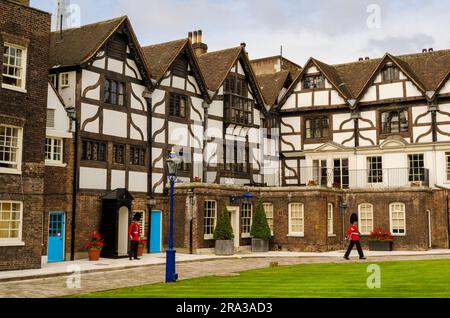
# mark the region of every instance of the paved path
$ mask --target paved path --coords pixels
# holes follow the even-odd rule
[[[56,297],[137,286],[148,284],[160,283],[164,281],[165,265],[157,264],[136,268],[120,269],[101,272],[81,273],[81,288],[73,289],[67,287],[67,276],[62,276],[0,283],[0,298],[5,297],[14,298],[18,297],[33,298],[41,298]],[[268,267],[273,262],[277,262],[280,266],[297,264],[320,263],[341,263],[346,261],[340,258],[327,256],[317,257],[281,257],[249,258],[215,259],[178,263],[177,270],[180,280],[215,275],[234,275],[241,271]],[[378,256],[371,256],[366,262],[372,263],[382,261],[438,259],[450,259],[450,255],[433,254],[431,255]]]

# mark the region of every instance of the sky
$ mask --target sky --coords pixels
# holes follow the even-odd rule
[[[359,57],[381,58],[386,51],[396,55],[421,52],[423,48],[450,49],[450,0],[444,0],[197,0],[70,0],[76,13],[75,23],[87,24],[125,15],[129,17],[140,42],[144,46],[187,37],[188,31],[203,30],[204,41],[211,51],[237,46],[245,41],[251,59],[268,56],[279,55],[281,46],[285,57],[303,66],[311,56],[329,64],[336,64],[357,61]],[[57,0],[31,0],[31,6],[54,13]]]

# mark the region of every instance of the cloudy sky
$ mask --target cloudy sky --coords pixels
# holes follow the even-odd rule
[[[124,15],[129,16],[142,45],[148,45],[186,37],[189,31],[203,29],[204,41],[208,44],[210,51],[237,46],[242,42],[246,42],[250,57],[255,58],[279,54],[281,44],[285,55],[302,66],[311,55],[330,64],[355,61],[360,57],[380,57],[386,52],[397,54],[419,52],[424,48],[445,49],[450,48],[450,1],[446,0],[94,0],[70,0],[71,4],[79,5],[81,25]],[[31,0],[31,6],[54,13],[57,0]]]

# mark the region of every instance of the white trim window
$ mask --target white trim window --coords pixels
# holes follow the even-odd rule
[[[301,203],[293,203],[289,204],[289,236],[296,236],[303,237],[304,235],[304,205]]]
[[[274,212],[273,204],[271,203],[264,203],[263,205],[269,227],[271,231],[272,236],[273,236],[274,230],[273,230]]]
[[[334,236],[334,207],[332,203],[328,203],[327,208],[327,220],[328,236]]]
[[[373,205],[368,203],[364,203],[359,205],[358,210],[358,217],[359,221],[358,223],[361,234],[365,235],[369,235],[373,230]]]
[[[23,206],[22,202],[8,201],[0,201],[0,246],[6,246],[23,245],[22,238],[22,222]]]
[[[391,203],[390,206],[390,229],[392,234],[396,236],[405,236],[406,234],[406,211],[405,204],[403,203]]]
[[[449,181],[450,181],[450,152],[446,152],[445,154],[446,160],[446,180]]]
[[[26,69],[27,49],[23,47],[7,43],[4,44],[3,59],[2,76],[3,78],[2,83],[2,87],[10,89],[17,90],[25,91],[26,77]]]
[[[56,110],[54,109],[47,109],[46,127],[47,128],[55,128],[55,114]]]
[[[45,149],[45,162],[51,164],[51,163],[62,164],[63,162],[63,140],[60,138],[48,137],[46,138]]]
[[[62,88],[66,88],[70,86],[69,83],[69,73],[61,73],[60,76],[60,87]]]
[[[15,173],[20,172],[21,168],[22,149],[22,128],[11,126],[4,125],[0,125],[0,173]]]
[[[250,237],[250,234],[252,222],[252,204],[250,203],[244,203],[242,204],[241,215],[241,227],[242,237],[245,238]]]
[[[204,202],[204,239],[207,240],[212,240],[214,236],[214,231],[216,226],[217,218],[217,201],[208,200]]]

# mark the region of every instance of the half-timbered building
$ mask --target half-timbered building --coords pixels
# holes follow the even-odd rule
[[[127,16],[115,19],[51,33],[50,76],[67,108],[72,109],[75,114],[75,148],[73,152],[74,180],[75,187],[72,200],[73,226],[66,226],[75,242],[71,246],[71,258],[83,251],[83,244],[91,232],[98,231],[104,236],[106,245],[103,251],[104,255],[116,257],[127,255],[128,251],[127,228],[133,213],[141,213],[143,222],[148,219],[147,203],[150,184],[150,155],[151,151],[149,135],[150,123],[150,90],[152,86],[150,74],[143,54]],[[144,237],[146,227],[142,226]]]

